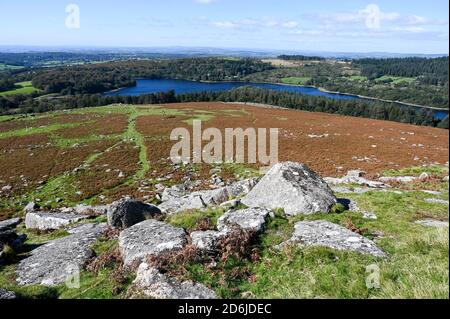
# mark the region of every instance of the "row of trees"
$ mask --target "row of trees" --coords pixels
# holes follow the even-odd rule
[[[192,80],[197,81],[208,81],[241,80],[246,75],[271,69],[270,65],[255,59],[241,59],[237,60],[231,59],[207,58],[190,58],[188,59],[164,60],[132,60],[79,66],[63,67],[38,71],[32,78],[33,85],[47,93],[60,93],[65,95],[101,93],[113,89],[135,85],[135,78],[161,79],[163,78]]]
[[[153,104],[187,102],[210,102],[214,101],[233,102],[250,102],[266,104],[314,112],[322,112],[345,115],[368,118],[394,121],[419,125],[436,126],[448,128],[448,117],[442,121],[435,118],[432,111],[424,109],[419,111],[414,108],[401,106],[397,104],[354,100],[337,100],[314,96],[310,96],[287,92],[248,87],[245,87],[223,92],[205,92],[176,95],[174,91],[163,93],[134,96],[118,96],[108,97],[97,94],[83,94],[51,98],[45,98],[35,99],[17,96],[12,99],[0,97],[0,110],[5,114],[14,112],[27,113],[43,112],[62,109],[90,107],[120,103],[127,104]]]
[[[296,55],[281,55],[277,57],[279,58],[278,59],[289,61],[324,61],[325,59],[324,57],[314,56]]]
[[[370,59],[362,59],[355,61],[355,64],[361,67],[361,71],[362,75],[372,78],[378,78],[384,75],[408,77],[420,77],[420,80],[425,84],[448,86],[449,70],[449,57],[431,58],[425,58],[411,57],[409,58]]]

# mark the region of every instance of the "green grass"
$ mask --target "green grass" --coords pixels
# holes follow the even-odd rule
[[[305,85],[313,78],[309,77],[287,77],[281,79],[281,82],[285,84],[296,85]]]
[[[448,167],[437,165],[432,165],[434,166],[417,167],[413,167],[396,170],[395,169],[387,170],[383,172],[383,175],[388,176],[418,176],[423,173],[427,173],[431,174],[440,175],[438,176],[448,175]]]
[[[213,288],[220,297],[227,298],[361,298],[448,298],[449,288],[448,229],[435,229],[414,224],[415,220],[423,218],[424,213],[428,217],[448,220],[448,209],[442,205],[426,203],[422,200],[427,196],[420,192],[411,192],[400,194],[379,192],[375,191],[363,194],[341,195],[356,200],[362,209],[374,211],[379,216],[377,220],[363,219],[361,213],[346,211],[340,213],[308,215],[286,218],[279,212],[270,222],[266,231],[255,246],[261,251],[260,261],[253,262],[247,260],[231,261],[227,264],[217,263],[220,271],[213,273],[204,266],[196,264],[189,266],[189,278],[203,283]],[[295,223],[302,220],[326,220],[343,226],[350,221],[357,227],[364,230],[363,235],[371,239],[375,238],[375,234],[381,233],[382,237],[376,240],[376,244],[390,255],[387,259],[381,259],[352,252],[339,251],[324,247],[311,247],[307,248],[289,247],[281,251],[273,247],[290,238]],[[367,272],[365,268],[374,264],[380,268],[380,289],[366,287]],[[236,269],[245,269],[253,280],[232,276]],[[219,284],[218,280],[227,278],[226,284]],[[179,225],[189,225],[194,223],[185,221]],[[448,191],[444,196],[448,197]]]
[[[0,96],[13,95],[22,94],[26,95],[39,92],[40,90],[34,87],[33,86],[31,82],[32,81],[26,81],[24,82],[20,82],[16,83],[16,86],[19,86],[19,88],[13,89],[8,91],[0,92]]]
[[[17,137],[21,137],[34,134],[49,133],[50,133],[57,130],[68,128],[72,128],[81,125],[81,123],[68,123],[64,124],[56,123],[58,124],[53,124],[45,126],[37,127],[33,127],[31,126],[27,128],[24,128],[0,133],[0,139],[4,138]]]
[[[347,79],[351,81],[360,82],[366,81],[369,79],[366,76],[354,75],[347,78]]]
[[[209,218],[214,226],[216,225],[219,217],[223,215],[224,210],[220,208],[214,209],[200,210],[188,211],[173,215],[168,217],[167,221],[174,226],[179,227],[185,228],[186,230],[191,231],[195,228],[197,222],[203,218]]]
[[[391,76],[385,75],[381,77],[374,80],[378,83],[388,81],[393,83],[394,84],[410,84],[414,82],[418,78],[412,77],[405,77]]]

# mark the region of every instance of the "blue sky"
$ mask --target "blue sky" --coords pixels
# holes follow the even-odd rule
[[[0,2],[0,45],[86,46],[144,47],[181,46],[194,47],[199,46],[229,48],[303,50],[343,52],[370,52],[377,51],[407,53],[448,53],[449,33],[449,9],[448,0],[370,0],[366,1],[354,0],[167,0],[74,0],[70,1],[52,0],[18,0]],[[80,12],[80,28],[67,28],[66,23],[66,6],[72,3],[78,5]]]

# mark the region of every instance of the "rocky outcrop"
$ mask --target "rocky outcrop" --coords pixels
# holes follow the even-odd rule
[[[157,207],[153,205],[147,204],[133,200],[125,199],[111,204],[107,209],[107,214],[108,224],[113,227],[122,229],[130,227],[136,224],[151,218],[159,217],[162,215],[161,210]]]
[[[257,184],[258,178],[252,178],[250,179],[242,180],[227,186],[216,189],[210,190],[199,191],[188,193],[186,189],[183,185],[178,185],[165,189],[161,197],[162,203],[158,207],[164,212],[170,214],[174,214],[188,210],[195,209],[200,209],[217,206],[234,198],[240,197],[245,195]]]
[[[74,214],[70,213],[52,212],[40,212],[36,211],[27,213],[25,217],[25,225],[27,229],[50,230],[56,230],[73,223],[89,218],[89,215]]]
[[[125,266],[132,266],[143,261],[147,256],[159,256],[164,254],[182,249],[187,243],[187,235],[184,229],[174,227],[164,222],[153,220],[148,220],[134,225],[122,231],[119,236],[119,245],[124,261]]]
[[[46,286],[54,286],[66,282],[76,271],[81,269],[85,264],[94,254],[91,246],[95,241],[106,229],[106,225],[99,225],[89,230],[50,241],[32,250],[30,256],[20,261],[17,268],[17,281],[19,285],[33,285],[38,284]]]
[[[222,232],[211,230],[206,231],[195,231],[190,234],[193,246],[202,253],[210,254],[214,254],[216,252],[217,244],[220,239],[225,237],[227,234],[226,232]]]
[[[303,221],[295,224],[293,236],[286,242],[282,243],[279,247],[282,247],[286,245],[313,246],[324,246],[339,250],[347,250],[365,254],[369,254],[380,258],[388,256],[383,251],[376,246],[374,242],[341,226],[332,223],[327,221]]]
[[[268,221],[271,211],[264,208],[250,208],[236,211],[229,211],[220,217],[217,222],[217,227],[218,231],[208,230],[210,231],[196,231],[191,233],[192,245],[198,249],[201,253],[212,254],[216,253],[218,242],[223,239],[232,234],[233,231],[236,227],[248,232],[252,237],[262,233]]]
[[[282,208],[287,215],[310,214],[321,212],[329,212],[333,205],[337,202],[333,193],[326,183],[314,172],[305,165],[291,162],[275,164],[254,188],[242,199],[242,203],[250,207],[262,207],[270,209]]]
[[[226,213],[219,218],[217,222],[217,229],[222,232],[228,232],[232,226],[236,226],[248,232],[257,234],[262,232],[268,220],[271,211],[267,209],[263,208],[250,208],[245,210],[230,211]]]
[[[134,295],[157,299],[213,299],[217,298],[215,292],[201,284],[190,281],[179,281],[176,279],[167,277],[166,275],[160,273],[157,269],[153,268],[146,263],[141,263],[137,271],[137,276],[133,283],[132,289]]]

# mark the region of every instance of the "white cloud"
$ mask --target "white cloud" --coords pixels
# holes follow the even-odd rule
[[[299,23],[298,25],[298,22],[294,21],[289,21],[282,24],[282,26],[286,28],[290,28],[289,29],[298,27]]]
[[[236,28],[240,26],[239,25],[234,23],[230,21],[222,21],[220,22],[213,22],[213,25],[219,28],[228,29],[232,28]]]
[[[231,21],[218,21],[212,22],[212,26],[213,25],[220,28],[245,28],[249,29],[256,28],[280,28],[291,29],[295,28],[299,26],[299,22],[289,20],[273,19],[241,19],[243,20]]]

